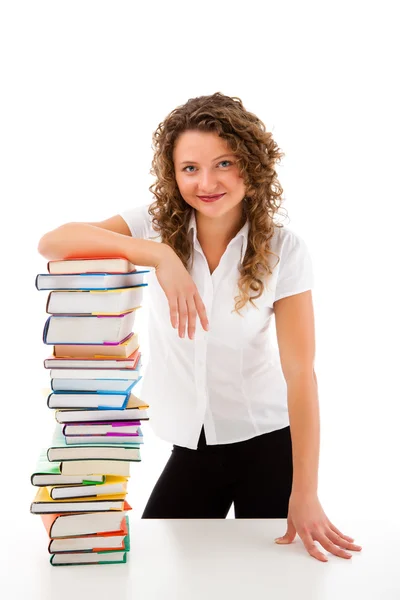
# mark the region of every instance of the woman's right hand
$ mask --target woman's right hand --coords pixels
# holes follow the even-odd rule
[[[178,329],[180,338],[184,337],[187,325],[189,338],[194,339],[196,319],[197,313],[204,330],[208,330],[209,326],[205,306],[200,296],[196,285],[181,260],[171,247],[165,245],[165,251],[163,252],[159,262],[155,267],[156,276],[168,300],[170,311],[170,318],[172,326]]]

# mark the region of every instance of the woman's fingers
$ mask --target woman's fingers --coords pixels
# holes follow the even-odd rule
[[[196,322],[197,312],[195,303],[194,298],[193,296],[187,298],[188,327],[188,335],[190,339],[194,339]]]
[[[188,315],[188,311],[186,297],[181,294],[178,298],[178,304],[179,320],[178,329],[179,335],[182,339],[185,335]]]
[[[194,300],[197,312],[203,329],[208,331],[209,327],[209,322],[207,317],[206,310],[205,306],[197,290],[196,291],[194,295]]]
[[[348,550],[360,551],[363,548],[360,546],[349,542],[344,538],[335,533],[335,532],[331,530],[325,532],[326,537],[333,543],[334,543],[338,546]]]
[[[189,331],[189,337],[194,338],[196,318],[198,313],[201,324],[205,330],[209,329],[205,307],[192,278],[177,255],[173,252],[165,255],[165,259],[161,261],[156,270],[156,275],[159,283],[167,297],[169,303],[171,324],[174,328],[178,328],[179,336],[184,338],[187,324]]]
[[[175,297],[172,297],[168,298],[170,310],[170,318],[171,324],[173,328],[177,328],[179,323],[178,316],[178,307],[177,298]]]
[[[195,294],[186,296],[182,294],[176,297],[170,297],[169,300],[171,325],[178,329],[178,333],[181,338],[185,337],[186,329],[190,339],[194,339],[196,326],[196,319],[198,314],[201,324],[205,330],[209,330],[209,324],[204,303],[202,301],[197,291]]]
[[[354,538],[351,537],[343,534],[341,531],[328,520],[328,523],[331,529],[337,534],[341,537],[351,542],[354,542]]]

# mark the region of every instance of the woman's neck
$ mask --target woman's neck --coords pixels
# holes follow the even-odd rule
[[[196,217],[197,237],[201,245],[208,246],[226,247],[229,243],[237,234],[246,222],[246,216],[240,204],[237,211],[230,213],[219,218],[210,218],[206,217],[198,211],[195,211]]]

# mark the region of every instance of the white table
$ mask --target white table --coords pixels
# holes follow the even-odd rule
[[[47,536],[38,516],[29,514],[22,516],[18,526],[12,514],[9,519],[19,528],[12,528],[2,542],[1,583],[7,599],[52,600],[129,600],[205,600],[224,599],[234,600],[279,599],[335,600],[359,597],[365,600],[400,600],[400,554],[399,549],[400,523],[388,520],[355,521],[341,522],[342,530],[355,538],[355,542],[362,546],[362,552],[354,552],[351,559],[342,559],[324,551],[328,557],[328,563],[317,561],[308,554],[298,536],[290,546],[277,546],[273,539],[285,533],[286,520],[209,519],[205,520],[149,520],[131,519],[131,550],[126,564],[116,565],[54,567],[50,565],[47,550]],[[25,544],[22,539],[21,527],[25,528]]]

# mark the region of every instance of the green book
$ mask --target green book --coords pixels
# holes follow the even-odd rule
[[[127,514],[125,518],[126,519],[127,531],[128,531],[126,537],[124,538],[125,546],[125,551],[128,552],[130,551],[130,527],[129,518]]]
[[[60,461],[49,461],[47,455],[47,449],[42,449],[38,458],[35,469],[31,476],[31,483],[35,486],[39,486],[77,484],[93,484],[104,483],[105,479],[105,475],[65,475],[61,474],[60,465]]]

